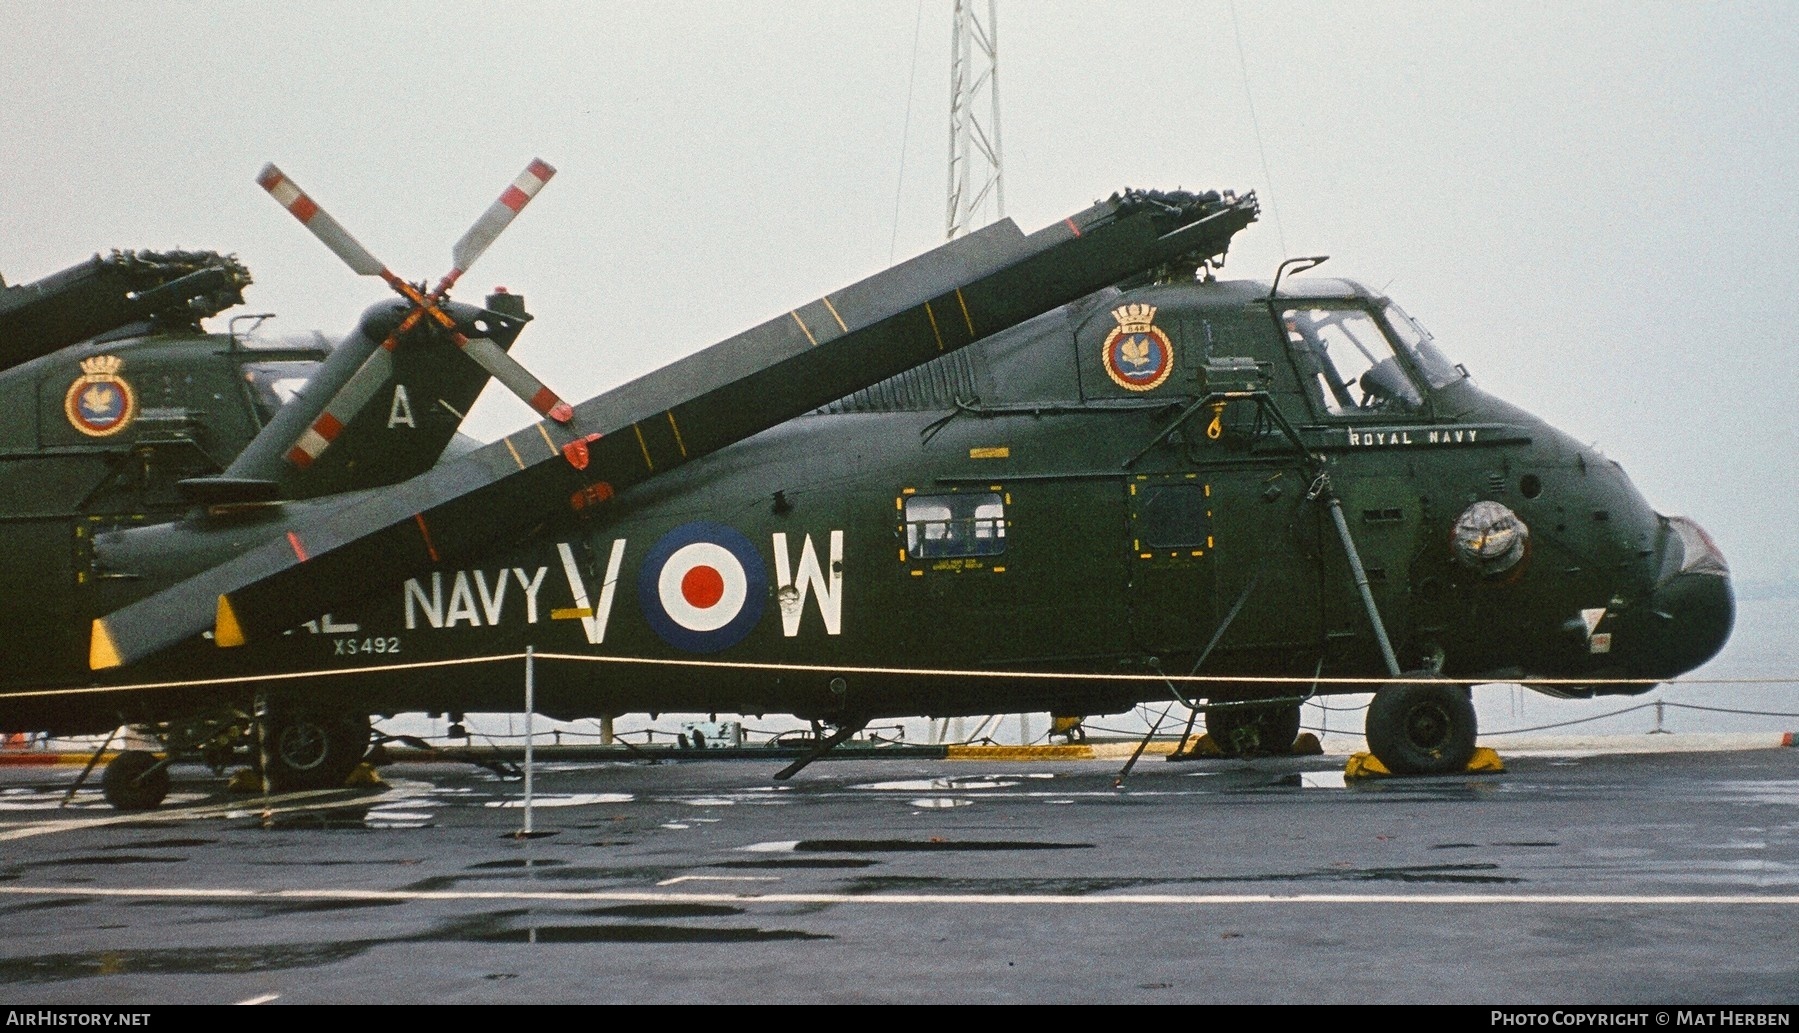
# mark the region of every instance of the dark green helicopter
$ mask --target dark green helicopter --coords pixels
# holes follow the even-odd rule
[[[1695,523],[1655,513],[1613,462],[1477,387],[1397,305],[1351,282],[1289,276],[1323,259],[1289,261],[1269,283],[1215,279],[1233,234],[1256,219],[1254,195],[1126,191],[1028,236],[1007,220],[810,303],[572,408],[520,370],[493,368],[546,419],[395,483],[303,495],[270,474],[301,429],[386,409],[367,377],[318,378],[219,474],[183,479],[192,506],[172,520],[100,533],[0,672],[0,724],[75,733],[138,723],[168,730],[173,751],[260,723],[264,774],[277,790],[339,783],[367,748],[370,714],[517,709],[520,653],[533,651],[537,710],[561,719],[643,712],[789,713],[833,727],[815,757],[877,718],[1033,711],[1090,716],[1170,697],[1203,707],[1212,737],[1236,753],[1279,751],[1294,742],[1303,698],[1376,689],[1366,724],[1371,751],[1399,774],[1460,771],[1475,747],[1472,683],[1547,677],[1566,696],[1643,691],[1712,657],[1728,637],[1734,608],[1724,559]],[[358,272],[382,276],[408,297],[387,325],[442,325],[419,356],[482,355],[442,296],[399,281],[292,186],[270,190]],[[163,760],[133,750],[108,768],[108,797],[122,807],[154,807],[169,785]]]

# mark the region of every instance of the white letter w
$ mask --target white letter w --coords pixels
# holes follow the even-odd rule
[[[829,579],[821,569],[810,536],[804,536],[796,582],[785,533],[772,534],[779,601],[784,635],[792,638],[799,634],[806,598],[815,593],[827,634],[838,635],[841,629],[842,530],[832,530],[830,534]]]

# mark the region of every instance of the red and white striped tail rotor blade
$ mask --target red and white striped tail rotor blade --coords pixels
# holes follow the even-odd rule
[[[320,457],[347,425],[374,397],[382,386],[391,378],[394,364],[391,346],[395,338],[390,338],[388,343],[376,348],[327,404],[324,410],[298,438],[286,453],[287,460],[297,468],[305,469]]]
[[[475,262],[555,173],[555,169],[540,159],[534,159],[529,165],[480,217],[454,246],[452,252],[453,268],[433,292],[440,296]]]
[[[358,275],[387,277],[386,267],[303,192],[272,163],[265,166],[258,177],[258,183],[332,251],[350,266]]]
[[[566,423],[573,418],[572,408],[555,393],[492,341],[485,338],[462,338],[456,341],[466,354],[504,386],[541,414],[560,423]]]

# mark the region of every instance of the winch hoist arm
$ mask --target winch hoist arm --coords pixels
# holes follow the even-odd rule
[[[867,386],[1146,270],[1221,257],[1234,233],[1257,217],[1254,195],[1127,192],[1026,236],[1008,219],[791,311],[577,406],[568,422],[542,421],[391,489],[364,496],[287,507],[288,523],[263,544],[93,622],[89,664],[96,670],[131,663],[210,629],[221,647],[274,636],[343,602],[499,541],[515,539],[558,512],[602,506],[618,492]]]

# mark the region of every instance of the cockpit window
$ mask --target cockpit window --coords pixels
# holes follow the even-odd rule
[[[319,363],[310,361],[270,361],[242,365],[242,375],[251,388],[263,422],[267,421],[305,385],[318,368]]]
[[[1411,413],[1422,408],[1423,395],[1397,360],[1393,348],[1371,313],[1355,308],[1286,310],[1282,317],[1290,345],[1304,377],[1315,383],[1319,400],[1332,415],[1359,415]]]
[[[1384,315],[1391,330],[1401,346],[1411,354],[1416,365],[1432,388],[1441,388],[1464,377],[1465,373],[1443,354],[1427,331],[1395,304],[1389,302],[1384,309]]]

